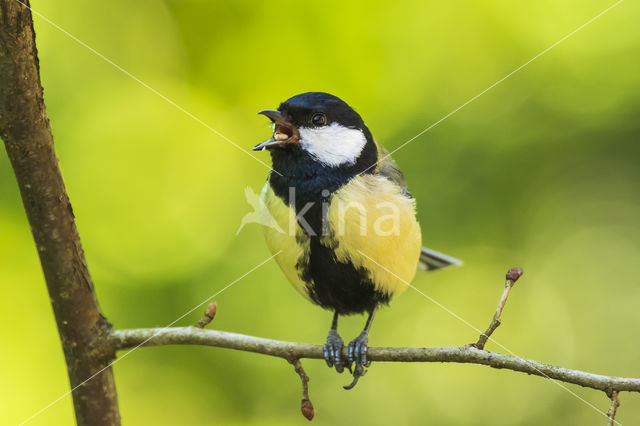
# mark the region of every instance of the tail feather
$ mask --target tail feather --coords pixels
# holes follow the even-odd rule
[[[439,252],[423,247],[420,255],[418,269],[425,271],[431,271],[443,268],[454,265],[455,266],[459,266],[464,263],[460,260],[455,258]]]

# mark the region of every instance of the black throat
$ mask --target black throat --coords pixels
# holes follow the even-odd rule
[[[365,133],[367,141],[361,154],[354,164],[347,164],[339,166],[328,166],[319,162],[297,145],[281,149],[275,149],[271,151],[273,169],[270,174],[270,184],[275,194],[283,200],[285,204],[295,208],[296,213],[303,217],[307,224],[299,223],[309,236],[316,236],[323,235],[323,206],[327,206],[331,195],[357,175],[363,173],[369,174],[374,172],[378,155],[377,148],[368,130]]]

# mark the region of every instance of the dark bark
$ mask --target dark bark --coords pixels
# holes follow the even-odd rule
[[[111,326],[101,314],[74,220],[74,216],[59,168],[51,131],[44,104],[31,10],[15,0],[0,0],[0,138],[4,141],[9,158],[13,167],[44,274],[57,324],[67,364],[71,388],[79,387],[72,393],[78,425],[116,425],[120,423],[113,374],[109,364],[115,355],[105,340]],[[95,378],[83,383],[95,374]]]

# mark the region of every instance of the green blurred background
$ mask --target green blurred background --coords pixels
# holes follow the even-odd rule
[[[636,275],[640,249],[640,59],[639,4],[627,0],[394,155],[416,196],[426,245],[464,259],[465,267],[416,277],[414,285],[475,326],[484,330],[492,316],[508,267],[521,266],[526,271],[509,301],[496,339],[518,355],[604,374],[640,377],[640,289]],[[343,98],[361,113],[376,138],[392,150],[605,9],[612,1],[397,1],[386,3],[333,1],[311,2],[124,1],[96,2],[34,0],[34,8],[246,149],[270,136],[267,120],[255,113],[302,91],[327,91]],[[249,225],[236,235],[242,216],[252,209],[245,203],[244,188],[261,189],[267,169],[36,16],[35,22],[45,96],[60,160],[103,312],[117,328],[164,326],[268,257],[259,225]],[[318,424],[392,424],[476,425],[603,424],[606,420],[584,401],[605,412],[610,402],[603,393],[569,386],[584,402],[550,381],[486,367],[448,364],[377,364],[352,392],[343,390],[350,377],[332,372],[320,361],[305,361]],[[284,361],[242,352],[196,347],[164,347],[139,349],[114,366],[123,420],[125,425],[301,424],[299,379]],[[66,370],[44,282],[9,162],[4,152],[0,156],[0,376],[0,417],[5,425],[22,421],[69,390]],[[287,340],[323,343],[332,315],[307,303],[289,286],[275,263],[271,261],[216,298],[219,308],[212,328]],[[373,345],[430,346],[466,344],[477,339],[477,332],[410,289],[379,314],[369,342]],[[28,423],[34,425],[64,425],[73,423],[72,401],[68,396]],[[622,424],[635,424],[640,415],[640,397],[624,393],[618,419]],[[365,318],[352,316],[340,325],[345,341],[357,336]],[[200,308],[177,325],[193,325],[201,315]]]

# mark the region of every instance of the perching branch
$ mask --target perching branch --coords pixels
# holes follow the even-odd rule
[[[421,362],[468,363],[485,365],[499,369],[507,369],[603,391],[611,398],[612,403],[607,415],[611,425],[616,423],[614,418],[619,405],[618,392],[623,391],[640,392],[640,379],[600,375],[556,366],[514,356],[484,350],[484,346],[489,338],[501,323],[501,316],[509,294],[515,283],[523,274],[521,268],[512,268],[507,272],[504,290],[490,325],[475,344],[451,347],[412,348],[408,347],[370,347],[367,352],[367,357],[370,361],[381,362]],[[280,341],[215,330],[205,330],[200,327],[184,327],[180,328],[169,328],[113,330],[110,335],[110,341],[113,348],[119,350],[142,346],[183,345],[203,345],[252,352],[282,358],[293,364],[302,381],[303,388],[302,413],[308,419],[313,418],[313,407],[308,396],[308,378],[299,362],[301,358],[323,359],[323,346],[310,344]],[[205,312],[205,318],[210,317],[212,308],[215,314],[215,304],[211,303]],[[343,357],[347,357],[346,347],[343,351]]]
[[[369,347],[366,358],[374,362],[440,362],[481,364],[500,369],[507,369],[528,374],[549,378],[606,392],[611,390],[640,392],[640,379],[600,375],[556,366],[509,355],[477,349],[472,345],[449,347]],[[205,330],[194,327],[177,327],[175,328],[160,328],[113,330],[110,336],[111,343],[115,349],[120,350],[139,346],[188,345],[198,345],[225,348],[257,353],[282,358],[286,360],[306,358],[323,359],[323,345],[298,343],[274,340],[215,330]],[[346,349],[343,354],[346,358]]]
[[[111,347],[103,344],[111,326],[101,314],[88,270],[72,210],[59,169],[51,131],[44,104],[31,11],[17,0],[0,0],[0,138],[4,141],[9,158],[13,167],[44,274],[63,347],[72,390],[78,386],[72,396],[78,425],[120,425],[120,420],[113,374],[109,365],[115,354]],[[98,372],[102,372],[88,382],[83,382]],[[22,0],[27,6],[29,0]]]

